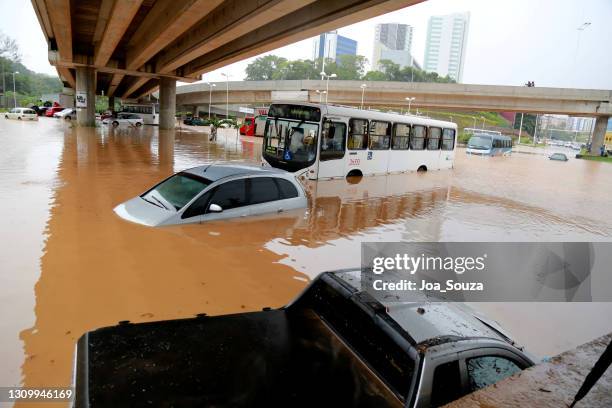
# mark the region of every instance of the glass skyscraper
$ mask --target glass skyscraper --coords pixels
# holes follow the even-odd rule
[[[381,60],[389,60],[403,67],[413,65],[413,59],[411,54],[411,50],[413,33],[413,29],[410,25],[394,23],[389,23],[376,25],[372,63],[373,69],[380,69],[377,63]]]
[[[337,34],[337,31],[332,31],[319,35],[321,36],[313,38],[313,54],[312,59],[316,60],[323,57],[331,59],[335,61],[339,55],[357,55],[357,41],[351,39]]]
[[[454,79],[458,82],[461,82],[462,78],[466,45],[469,25],[469,13],[457,13],[443,16],[432,16],[429,20],[427,34],[424,64],[423,68],[427,71],[432,71],[437,73],[441,76],[448,76]]]

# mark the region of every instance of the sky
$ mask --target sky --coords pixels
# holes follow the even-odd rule
[[[612,54],[609,44],[612,39],[612,0],[428,0],[420,4],[339,29],[340,34],[358,41],[358,53],[371,60],[372,56],[375,25],[379,23],[392,22],[404,23],[413,26],[412,54],[421,65],[424,59],[426,30],[429,17],[457,12],[470,12],[470,21],[465,58],[463,82],[473,84],[520,85],[533,80],[537,86],[602,89],[612,89]],[[33,71],[56,74],[55,69],[48,63],[46,43],[30,1],[20,0],[0,0],[0,31],[16,39],[21,47],[24,64]],[[290,59],[310,59],[312,55],[312,38],[264,54],[274,54]],[[203,75],[206,81],[225,81],[224,72],[230,73],[230,80],[243,80],[245,67],[255,58],[251,58]],[[586,21],[591,25],[583,31],[576,29]]]

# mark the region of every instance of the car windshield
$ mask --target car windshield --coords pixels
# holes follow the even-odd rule
[[[491,148],[492,144],[491,138],[487,136],[473,136],[469,139],[468,144],[468,148],[486,150]]]
[[[202,191],[211,184],[210,180],[187,173],[178,173],[159,184],[141,196],[144,199],[155,205],[162,206],[167,209],[169,204],[178,210],[183,207]]]

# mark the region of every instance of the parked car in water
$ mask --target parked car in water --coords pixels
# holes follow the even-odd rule
[[[144,119],[140,116],[136,114],[126,113],[120,113],[115,117],[109,117],[102,120],[102,124],[109,124],[113,126],[113,127],[117,127],[121,125],[127,125],[131,126],[140,127],[144,125]]]
[[[115,212],[126,220],[150,226],[196,223],[207,221],[287,211],[307,207],[307,200],[303,188],[293,174],[283,170],[234,164],[220,164],[195,167],[178,173],[166,179],[141,195],[116,206]]]
[[[66,108],[59,112],[56,112],[53,116],[54,118],[58,118],[67,120],[71,120],[76,117],[76,109],[72,108]]]
[[[210,123],[209,122],[205,120],[198,117],[191,117],[184,119],[183,122],[185,125],[196,126],[206,126]]]
[[[14,108],[5,113],[5,119],[30,120],[38,120],[38,116],[36,112],[32,109],[28,108],[18,107],[19,108]]]
[[[512,341],[497,324],[459,303],[435,303],[429,298],[421,302],[397,302],[394,297],[375,297],[361,289],[357,271],[325,272],[316,278],[299,297],[287,306],[273,310],[208,317],[204,314],[194,318],[135,324],[127,322],[85,333],[77,343],[74,379],[76,407],[107,406],[150,406],[287,407],[437,407],[518,373],[534,364],[534,360]]]
[[[60,112],[66,108],[59,106],[52,106],[54,107],[49,107],[45,112],[45,116],[48,117],[53,117],[54,114]]]
[[[568,157],[563,153],[553,153],[549,158],[550,160],[561,161],[568,161]]]

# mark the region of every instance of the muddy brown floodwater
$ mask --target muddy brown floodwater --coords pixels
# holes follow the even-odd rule
[[[356,184],[342,180],[306,183],[310,197],[309,210],[269,217],[155,229],[129,223],[115,216],[112,207],[146,190],[149,186],[176,171],[205,162],[235,160],[260,163],[261,141],[250,137],[223,139],[211,144],[201,132],[163,132],[151,127],[141,129],[73,128],[60,121],[44,118],[32,124],[0,119],[0,308],[0,386],[61,386],[70,384],[74,343],[83,332],[125,320],[137,322],[184,317],[200,313],[216,314],[257,310],[265,306],[278,307],[290,301],[319,271],[358,266],[361,241],[608,241],[612,232],[611,184],[612,165],[586,161],[552,162],[538,154],[516,154],[509,158],[487,159],[467,156],[460,149],[454,170],[365,178]],[[555,354],[612,330],[612,303],[556,304],[490,303],[473,305],[499,321],[528,349],[541,356]]]

